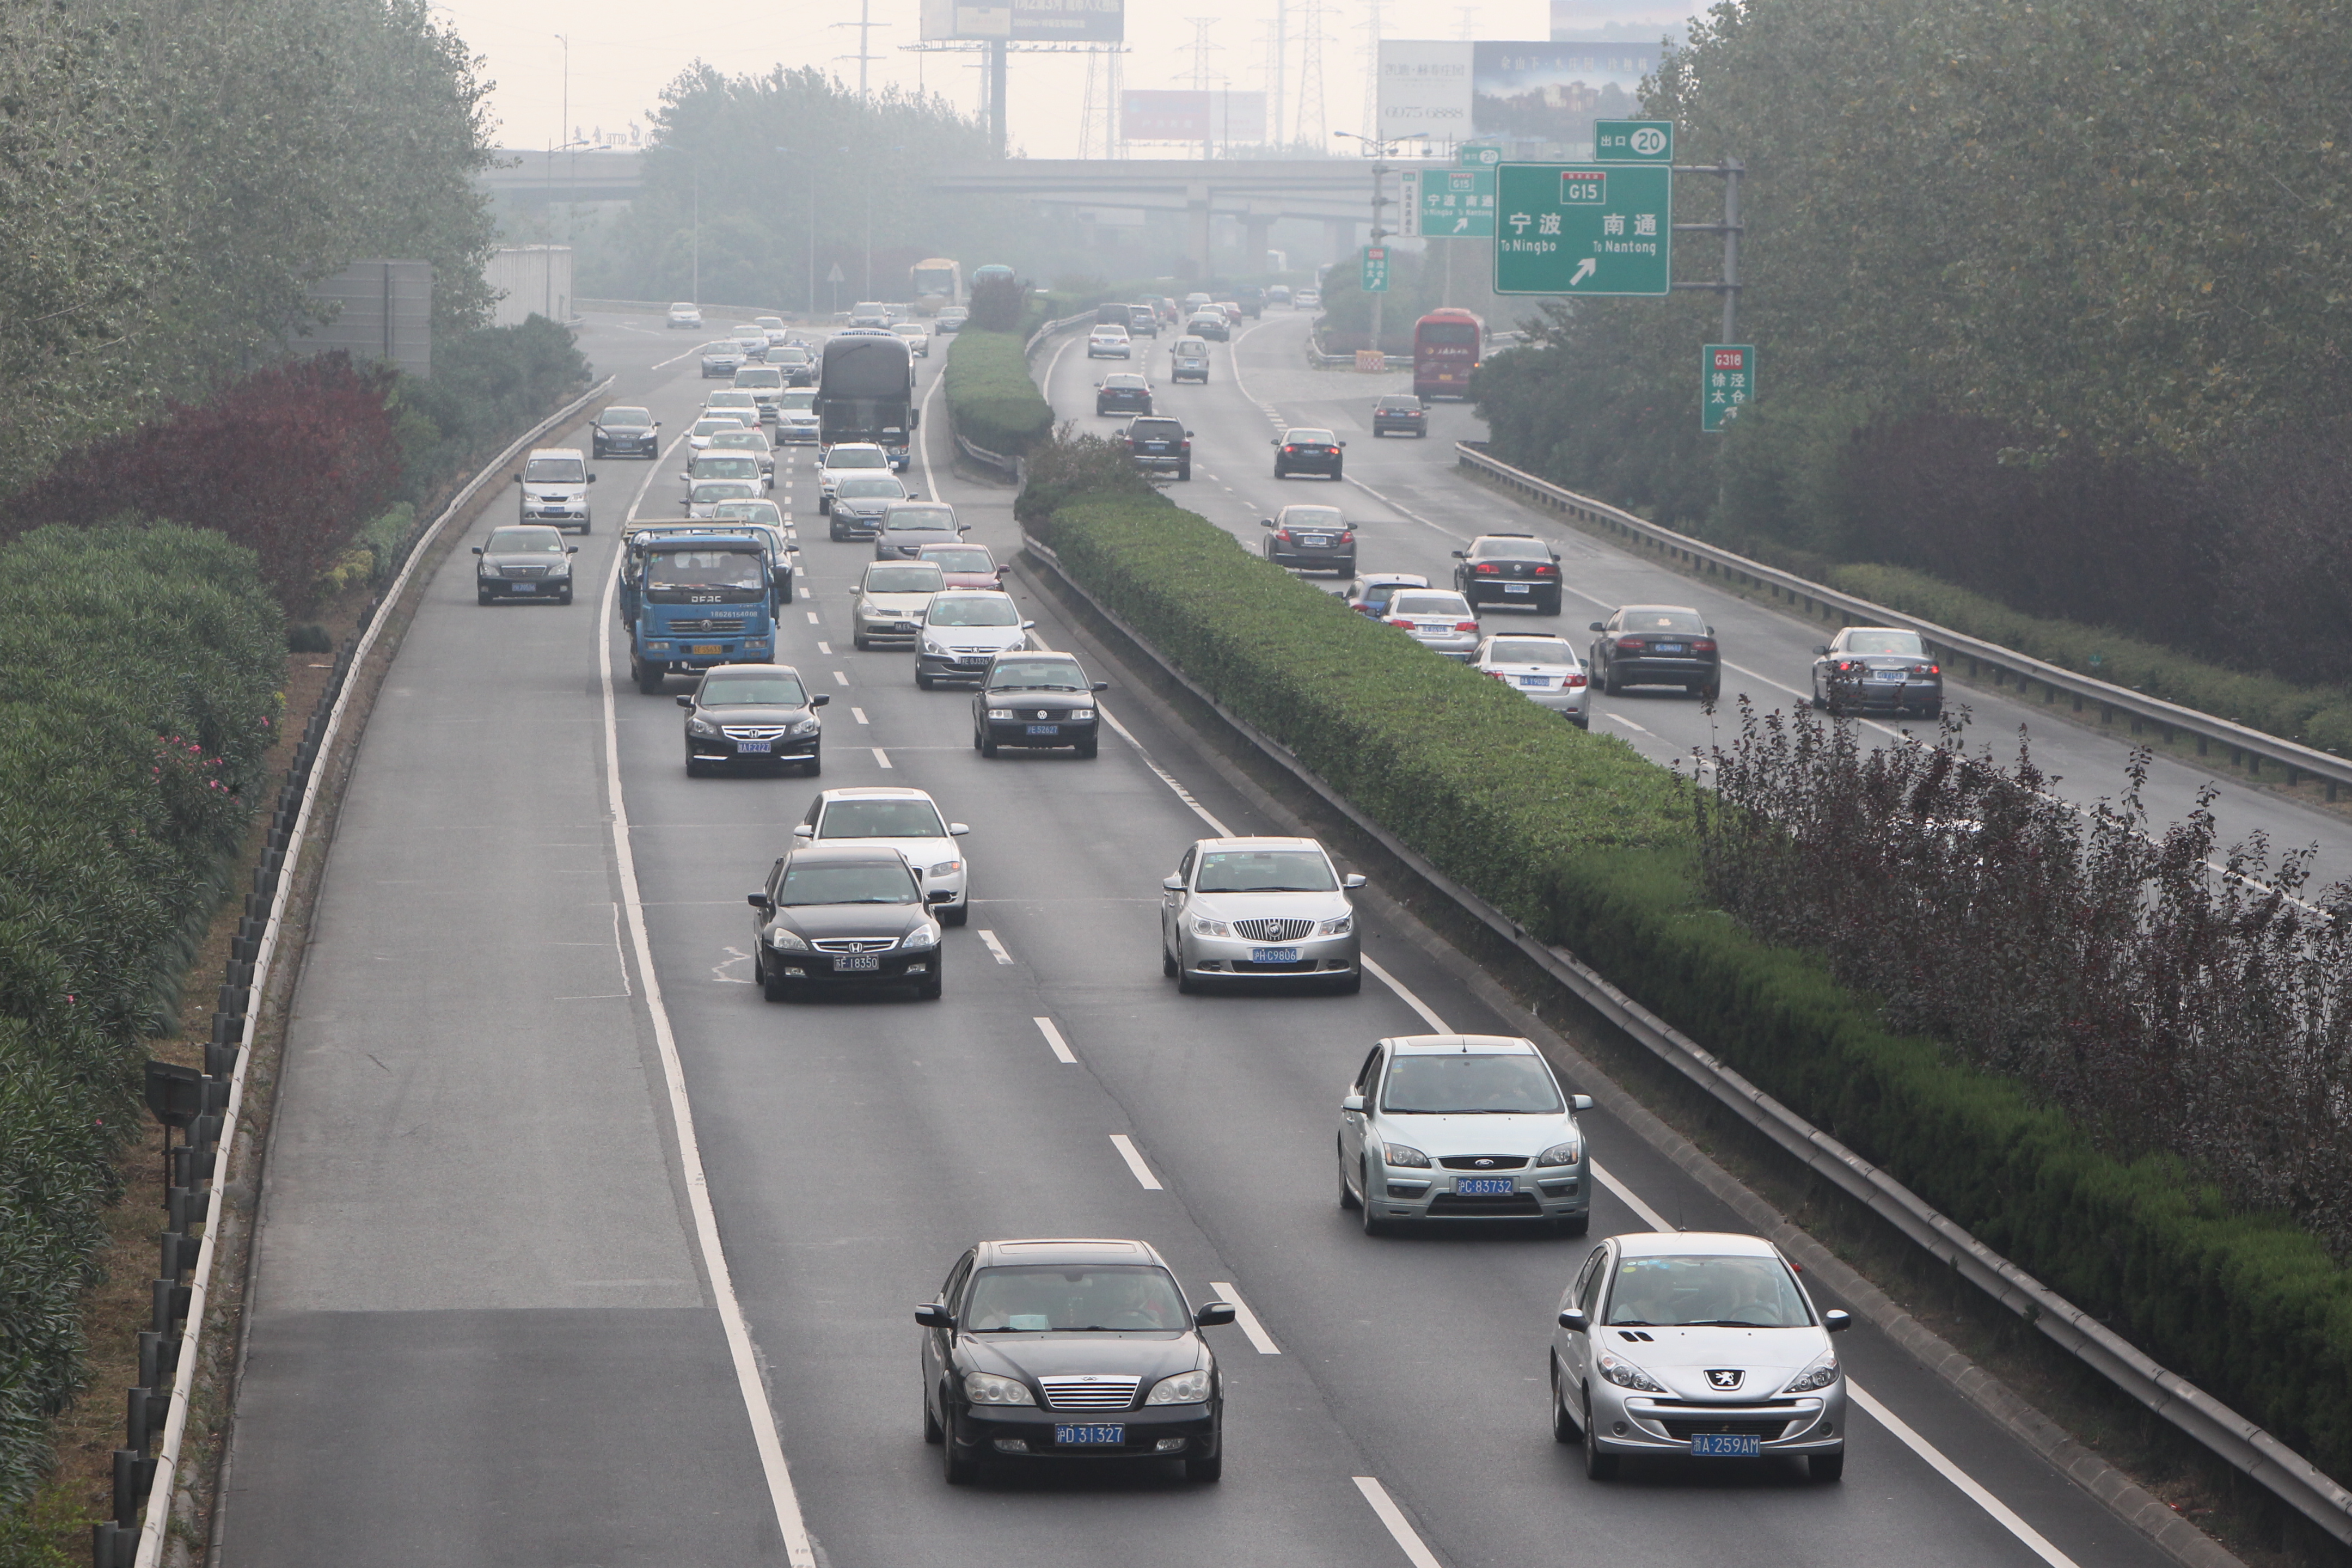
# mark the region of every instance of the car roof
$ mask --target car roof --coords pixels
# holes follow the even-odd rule
[[[836,452],[863,451],[881,452],[882,448],[877,443],[861,442],[841,442],[835,444],[827,449],[827,458]]]
[[[820,791],[819,799],[828,801],[838,799],[900,799],[918,798],[927,801],[934,800],[929,792],[915,786],[891,785],[842,786]]]
[[[1284,440],[1290,440],[1307,437],[1330,437],[1334,433],[1327,427],[1297,426],[1286,427],[1284,433]]]
[[[1415,574],[1393,573],[1373,573],[1360,575],[1357,581],[1366,587],[1386,585],[1429,587],[1427,577]]]
[[[546,458],[577,458],[583,456],[582,449],[574,447],[548,447],[532,449],[528,455],[527,461]]]
[[[1620,606],[1616,614],[1650,613],[1677,613],[1696,616],[1700,613],[1694,608],[1686,605],[1655,605],[1643,604],[1640,605],[1627,604]]]
[[[1388,1037],[1381,1042],[1397,1054],[1460,1054],[1473,1051],[1482,1054],[1539,1056],[1534,1045],[1524,1037],[1484,1035],[1433,1034]]]
[[[856,844],[815,844],[795,839],[795,847],[787,852],[787,859],[799,862],[867,864],[894,862],[903,867],[908,864],[901,851],[883,844],[869,842]]]
[[[600,418],[609,419],[616,416],[642,416],[650,418],[650,412],[648,408],[639,405],[611,405],[603,410]]]
[[[705,680],[712,677],[748,673],[756,675],[784,674],[799,679],[796,667],[772,663],[730,663],[714,667],[703,672]]]
[[[938,596],[946,599],[971,599],[983,597],[1011,599],[1010,593],[1000,589],[952,589]]]
[[[1299,848],[1321,848],[1319,841],[1311,837],[1268,836],[1228,837],[1204,838],[1195,841],[1195,847],[1206,850]]]
[[[1639,1257],[1697,1253],[1736,1257],[1779,1258],[1779,1250],[1765,1237],[1739,1233],[1675,1231],[1643,1231],[1613,1237],[1623,1255]]]
[[[562,534],[563,529],[551,524],[511,522],[494,525],[491,531],[495,533],[507,533],[516,531],[528,531],[535,534],[549,533]]]
[[[1034,1238],[983,1241],[977,1247],[976,1266],[984,1267],[1023,1264],[1139,1264],[1166,1267],[1163,1259],[1149,1244],[1139,1241],[1107,1238]]]

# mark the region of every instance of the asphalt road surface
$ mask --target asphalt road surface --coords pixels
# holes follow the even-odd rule
[[[676,517],[678,460],[603,460],[575,605],[476,606],[461,551],[429,585],[365,736],[294,1010],[225,1509],[226,1560],[240,1568],[499,1563],[502,1568],[663,1568],[793,1561],[855,1568],[1254,1564],[1513,1568],[1528,1564],[2155,1565],[2161,1554],[1864,1325],[1839,1342],[1859,1398],[1844,1481],[1814,1486],[1793,1463],[1637,1463],[1602,1485],[1548,1434],[1545,1371],[1553,1306],[1590,1243],[1493,1230],[1373,1240],[1334,1203],[1337,1102],[1376,1037],[1504,1026],[1403,931],[1365,922],[1374,980],[1358,995],[1180,996],[1155,963],[1158,883],[1196,837],[1276,830],[1143,705],[1105,695],[1122,728],[1097,759],[975,753],[966,692],[916,689],[910,654],[851,650],[845,591],[871,548],[825,539],[806,449],[785,452],[776,494],[801,523],[803,594],[783,614],[781,658],[827,693],[824,777],[686,778],[677,708],[634,691],[606,593],[621,513]],[[920,1433],[914,1308],[975,1238],[1027,1235],[1139,1237],[1164,1252],[1192,1298],[1239,1301],[1245,1323],[1209,1333],[1229,1377],[1224,1480],[1194,1487],[1172,1466],[1031,1466],[950,1489]],[[919,784],[971,827],[971,923],[947,934],[944,996],[765,1005],[751,981],[745,903],[819,784]],[[1339,495],[1366,531],[1365,563],[1437,572],[1456,535],[1526,516],[1451,475],[1443,439],[1371,447],[1360,426],[1375,380],[1289,373],[1304,322],[1278,317],[1245,332],[1211,385],[1171,396],[1200,435],[1187,501],[1250,538],[1274,497]],[[1594,1237],[1639,1227],[1738,1228],[1731,1215],[1621,1125],[1593,1114]],[[688,342],[650,318],[595,317],[584,346],[679,437],[701,398]],[[1427,523],[1350,487],[1272,484],[1266,414],[1246,387],[1289,416],[1355,421],[1349,470]],[[935,395],[914,488],[951,500],[1003,560],[1018,547],[1007,491],[954,479]],[[1566,535],[1575,589],[1690,601],[1694,588]],[[1802,677],[1763,612],[1711,607],[1743,665]],[[1621,698],[1630,737],[1664,755],[1689,743],[1694,705]],[[1039,640],[1109,667],[1016,576]],[[1084,360],[1068,353],[1054,374],[1055,403],[1083,418]]]

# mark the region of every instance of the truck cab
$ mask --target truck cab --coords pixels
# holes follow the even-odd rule
[[[642,694],[658,694],[670,673],[696,673],[729,663],[765,663],[774,656],[778,565],[773,540],[761,529],[704,526],[697,528],[645,528],[632,536],[623,565],[619,598],[621,616],[631,636],[630,674]]]

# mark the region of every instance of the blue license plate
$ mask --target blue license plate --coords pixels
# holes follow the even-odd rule
[[[1107,1445],[1120,1445],[1124,1443],[1124,1425],[1057,1425],[1055,1429],[1056,1446]]]
[[[1057,724],[1033,724],[1025,725],[1025,733],[1031,736],[1055,737],[1058,735],[1059,728]]]
[[[741,740],[737,742],[737,747],[740,754],[770,754],[772,748],[772,742],[765,740]]]
[[[1299,950],[1295,947],[1254,947],[1251,952],[1251,962],[1263,964],[1273,963],[1294,963],[1299,962]]]
[[[1327,536],[1300,535],[1298,542],[1302,548],[1314,549],[1325,549],[1330,547],[1331,540]]]
[[[1523,688],[1542,688],[1549,685],[1549,678],[1541,676],[1519,676],[1517,683]]]
[[[1516,1190],[1516,1183],[1513,1179],[1495,1178],[1461,1178],[1456,1181],[1455,1189],[1458,1195],[1508,1195]]]
[[[873,972],[878,968],[878,958],[872,954],[847,954],[835,957],[835,967],[837,972]]]
[[[1702,1434],[1694,1436],[1691,1440],[1691,1454],[1696,1457],[1740,1458],[1760,1458],[1760,1438],[1754,1435],[1724,1435]]]
[[[514,583],[509,585],[512,591],[519,594],[534,593],[538,584],[531,583]]]
[[[1506,584],[1505,587],[1507,594],[1528,594],[1531,592],[1531,584]]]
[[[1661,654],[1680,654],[1685,651],[1684,645],[1677,643],[1659,643],[1652,645],[1649,651]]]

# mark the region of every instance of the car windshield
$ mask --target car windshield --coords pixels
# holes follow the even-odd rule
[[[698,697],[700,704],[706,707],[748,705],[805,706],[806,699],[803,686],[795,676],[782,673],[714,673],[706,679]]]
[[[584,467],[581,458],[536,458],[528,461],[524,474],[525,481],[530,483],[584,483]]]
[[[1007,599],[943,598],[933,601],[927,616],[928,623],[934,626],[972,627],[1017,626],[1019,619],[1016,606]]]
[[[1455,594],[1406,591],[1397,593],[1391,605],[1399,616],[1412,616],[1470,618],[1466,601]]]
[[[903,488],[895,478],[881,477],[877,478],[855,478],[843,480],[838,488],[838,496],[846,499],[870,499],[879,497],[903,497]]]
[[[807,363],[812,357],[807,350],[798,345],[782,345],[771,350],[772,360],[783,364],[798,364]]]
[[[731,356],[740,355],[741,352],[738,344],[730,339],[707,344],[704,351],[705,356]]]
[[[1569,644],[1564,639],[1549,637],[1513,637],[1496,639],[1489,647],[1489,662],[1568,666],[1577,662]]]
[[[836,799],[824,811],[817,836],[821,839],[913,838],[938,838],[949,836],[934,804],[919,796],[876,799]]]
[[[895,860],[796,864],[787,868],[776,901],[782,907],[860,904],[907,905],[918,903],[921,897],[909,870],[903,862]]]
[[[886,467],[887,463],[887,456],[878,449],[858,450],[845,450],[836,447],[828,453],[824,460],[824,466],[831,468],[866,468]]]
[[[865,591],[868,593],[897,594],[901,593],[936,593],[944,586],[943,574],[936,564],[910,563],[903,565],[877,564],[869,567],[864,581]]]
[[[1122,1331],[1180,1331],[1188,1326],[1181,1296],[1164,1269],[1147,1266],[1072,1268],[1022,1266],[987,1268],[975,1275],[961,1323],[971,1332]]]
[[[714,433],[710,444],[712,448],[723,450],[744,450],[762,452],[768,450],[769,445],[762,433],[740,427],[734,430],[724,430]]]
[[[1490,538],[1476,542],[1469,553],[1474,560],[1514,560],[1528,559],[1544,561],[1549,560],[1549,552],[1539,542],[1533,539],[1497,539]]]
[[[691,499],[694,504],[709,505],[725,500],[756,499],[757,486],[755,481],[733,479],[702,479],[693,486]]]
[[[954,527],[953,509],[943,507],[894,508],[886,515],[885,525],[887,531],[951,531]]]
[[[783,383],[781,371],[772,367],[748,367],[736,373],[737,386],[743,388],[770,387],[780,388]]]
[[[723,431],[745,429],[740,420],[730,416],[703,418],[698,421],[691,433],[696,437],[711,437]]]
[[[1194,890],[1202,893],[1236,893],[1280,891],[1330,891],[1339,887],[1325,855],[1315,849],[1213,850],[1203,855]]]
[[[1706,634],[1706,625],[1702,617],[1690,610],[1664,608],[1630,608],[1622,612],[1621,630],[1629,633],[1661,632],[1702,636]]]
[[[652,422],[648,409],[637,407],[610,407],[605,410],[600,421],[607,428],[630,428],[649,426]]]
[[[699,479],[751,479],[759,477],[759,465],[756,458],[749,456],[720,455],[702,457],[695,464],[696,477]]]
[[[1717,1326],[1798,1329],[1811,1324],[1812,1317],[1784,1265],[1776,1258],[1672,1255],[1620,1258],[1603,1320],[1609,1325],[1655,1327]]]
[[[1925,650],[1917,635],[1910,632],[1873,630],[1848,633],[1845,652],[1860,655],[1884,655],[1925,658]]]
[[[999,659],[990,673],[987,689],[991,690],[1086,690],[1089,686],[1079,665],[1068,660]]]
[[[652,552],[646,564],[646,585],[650,590],[705,588],[749,588],[762,585],[762,563],[757,552],[746,550],[680,549]]]
[[[1390,396],[1381,398],[1379,406],[1381,411],[1419,411],[1422,405],[1417,398],[1410,396]]]
[[[1343,514],[1337,508],[1318,506],[1292,506],[1283,510],[1278,520],[1287,528],[1313,530],[1338,530],[1345,527]]]
[[[798,389],[785,392],[780,399],[778,405],[781,410],[787,412],[812,412],[816,393],[811,389]]]
[[[502,529],[492,531],[485,547],[485,553],[499,554],[539,553],[562,554],[565,548],[562,535],[551,530],[531,529]]]
[[[1176,420],[1138,420],[1131,423],[1129,428],[1129,437],[1138,439],[1158,439],[1173,440],[1181,438],[1182,427]]]
[[[1559,1092],[1545,1063],[1534,1056],[1461,1053],[1399,1055],[1390,1065],[1383,1086],[1381,1106],[1385,1111],[1407,1114],[1502,1114],[1557,1112],[1564,1109]]]
[[[933,546],[923,550],[921,559],[937,564],[945,572],[988,574],[993,573],[993,563],[987,551],[982,547]]]
[[[706,406],[712,409],[740,409],[748,413],[756,410],[756,399],[748,392],[731,390],[714,394],[708,399]]]
[[[1285,441],[1289,444],[1331,444],[1335,438],[1329,430],[1295,429],[1286,433]]]
[[[781,527],[782,523],[781,509],[776,502],[763,500],[740,500],[721,502],[717,509],[718,516],[724,519],[739,520]]]

